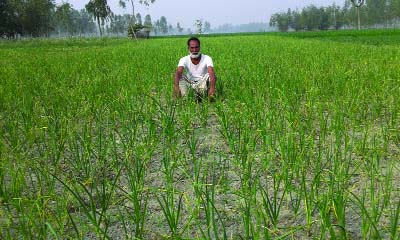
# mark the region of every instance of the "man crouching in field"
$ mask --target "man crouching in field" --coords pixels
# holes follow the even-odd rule
[[[196,94],[196,98],[200,99],[208,95],[209,99],[213,100],[215,96],[215,92],[216,78],[211,57],[200,53],[200,39],[193,37],[188,39],[187,43],[189,52],[189,55],[181,58],[178,64],[174,79],[174,92],[176,97],[185,96],[192,90]],[[183,74],[185,69],[187,74]]]

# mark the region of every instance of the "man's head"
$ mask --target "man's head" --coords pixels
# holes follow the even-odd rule
[[[188,39],[187,43],[189,51],[190,57],[193,58],[199,58],[201,56],[200,49],[200,41],[199,39],[195,37],[192,37]]]

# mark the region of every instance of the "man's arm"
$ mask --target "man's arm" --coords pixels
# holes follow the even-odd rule
[[[215,94],[216,77],[215,75],[214,68],[210,66],[208,68],[208,72],[210,79],[210,88],[208,94],[210,96],[214,96]]]
[[[176,71],[174,78],[174,93],[176,97],[180,97],[181,95],[180,89],[179,86],[179,80],[181,79],[184,69],[184,67],[183,66],[179,66]]]

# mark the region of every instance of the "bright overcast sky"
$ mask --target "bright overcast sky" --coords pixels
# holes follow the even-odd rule
[[[143,19],[146,14],[150,14],[153,21],[157,20],[162,16],[166,17],[168,23],[175,26],[178,21],[183,28],[192,28],[196,19],[201,19],[210,22],[212,28],[226,23],[237,24],[243,24],[253,22],[268,22],[271,14],[282,11],[286,12],[288,8],[294,9],[298,8],[300,10],[304,7],[313,4],[319,7],[332,5],[334,3],[341,6],[344,4],[344,0],[279,0],[195,0],[157,0],[148,7],[143,6],[137,3],[139,1],[135,0],[135,13],[140,13]],[[130,0],[127,4],[127,9],[122,9],[119,5],[117,0],[107,0],[113,12],[118,14],[131,13]],[[56,0],[57,3],[64,1],[72,4],[75,9],[82,9],[89,0]]]

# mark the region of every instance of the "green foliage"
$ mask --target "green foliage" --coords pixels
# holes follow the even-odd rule
[[[85,9],[81,9],[80,11],[73,10],[73,19],[74,21],[73,28],[76,29],[77,33],[81,34],[94,33],[96,29],[96,28],[95,24],[90,16],[90,15]]]
[[[15,38],[17,34],[24,35],[29,35],[33,37],[48,36],[52,28],[51,22],[53,7],[54,9],[54,2],[50,0],[30,0],[26,1],[16,0],[5,0],[0,2],[0,16],[1,20],[0,31],[0,37]]]
[[[137,23],[135,24],[130,24],[127,29],[128,32],[128,36],[132,38],[137,37],[137,35],[141,30],[145,30],[143,32],[144,35],[143,36],[147,38],[149,37],[149,33],[151,29],[151,27],[145,26],[141,24]]]
[[[107,0],[90,0],[85,6],[85,8],[89,14],[91,14],[97,21],[100,35],[101,37],[103,32],[102,30],[102,26],[107,19],[111,16],[112,12],[107,2]]]
[[[112,15],[109,28],[108,27],[108,32],[116,34],[125,33],[128,29],[129,24],[131,20],[131,15],[127,14],[123,14],[125,15]]]
[[[271,26],[275,26],[280,31],[285,32],[291,29],[298,31],[324,30],[331,29],[349,28],[374,27],[383,27],[390,28],[392,27],[399,28],[399,6],[400,4],[398,0],[390,1],[392,0],[374,0],[364,1],[346,0],[343,6],[338,6],[335,4],[325,7],[317,7],[314,5],[307,6],[300,10],[291,11],[289,8],[287,12],[281,12],[272,14],[269,21]]]
[[[161,32],[161,33],[166,34],[168,31],[168,25],[167,20],[165,16],[161,16],[159,23],[159,28]]]
[[[68,33],[71,34],[74,32],[73,25],[73,9],[70,3],[64,3],[59,6],[56,7],[55,16],[56,19],[59,24],[60,29],[61,28]]]
[[[283,14],[278,14],[278,13],[272,15],[269,22],[270,26],[277,26],[280,32],[286,32],[289,28],[289,23],[290,19],[289,16],[287,16]]]
[[[153,26],[153,30],[155,34],[155,35],[164,34],[168,33],[168,25],[167,20],[165,16],[161,16],[160,19],[156,20]]]
[[[0,37],[4,37],[10,39],[10,38],[14,38],[16,34],[21,34],[22,32],[22,27],[20,23],[19,22],[17,14],[13,7],[13,6],[10,1],[5,0],[0,2]]]
[[[0,37],[9,38],[16,38],[20,36],[25,37],[47,37],[55,33],[60,37],[62,32],[63,35],[70,36],[78,34],[92,33],[96,30],[94,24],[91,18],[85,10],[78,11],[72,8],[72,5],[68,3],[63,3],[56,6],[52,0],[31,0],[27,1],[15,0],[5,0],[0,2]]]
[[[23,31],[29,33],[34,37],[44,36],[48,36],[51,29],[52,29],[51,22],[51,14],[54,7],[53,1],[49,0],[31,0],[23,3],[22,10],[23,8],[22,16],[20,19],[23,27]]]
[[[151,17],[148,13],[145,17],[144,21],[144,25],[150,27],[152,26],[152,22]]]
[[[145,29],[144,33],[142,37],[144,37],[148,38],[149,36],[150,29],[152,28],[152,24],[150,15],[148,13],[145,17],[144,22],[142,25],[142,20],[140,12],[135,15],[135,7],[134,0],[120,0],[119,3],[124,9],[126,6],[126,2],[130,1],[132,8],[132,13],[130,22],[128,28],[127,27],[128,32],[128,36],[137,38],[136,33],[139,33],[140,30]],[[155,2],[155,0],[139,0],[139,4],[143,4],[144,5],[149,6],[150,4]],[[159,27],[158,24],[156,24],[157,30],[155,30],[156,33]]]

